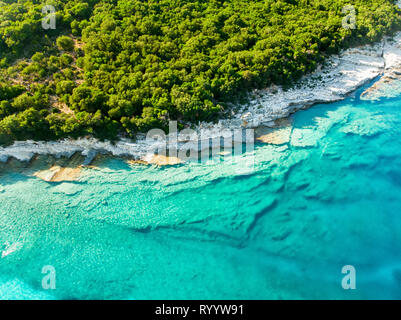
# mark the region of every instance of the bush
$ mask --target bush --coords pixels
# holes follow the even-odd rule
[[[74,48],[74,43],[73,39],[67,36],[60,36],[57,40],[56,42],[59,49],[61,50],[68,51],[72,51]]]
[[[71,94],[73,90],[75,87],[75,82],[69,80],[65,80],[57,83],[56,88],[56,94],[60,96],[63,95],[67,94]]]
[[[94,88],[81,85],[73,90],[73,92],[70,98],[70,103],[72,108],[77,111],[85,111],[93,113],[103,108],[106,101],[106,96],[101,90]]]

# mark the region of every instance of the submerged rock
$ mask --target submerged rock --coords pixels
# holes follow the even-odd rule
[[[51,189],[53,193],[55,193],[66,194],[64,195],[72,196],[77,194],[82,191],[80,187],[75,183],[68,182],[64,182],[60,184]]]
[[[276,145],[281,145],[289,143],[291,135],[292,127],[290,121],[287,119],[280,119],[280,121],[276,121],[274,128],[268,127],[259,127],[255,129],[255,140],[260,142],[265,143]]]
[[[317,144],[322,135],[317,130],[310,128],[295,128],[292,133],[291,138],[291,145],[295,147],[313,147],[317,146]]]
[[[25,174],[34,176],[48,182],[76,181],[80,176],[82,170],[83,156],[77,152],[76,154],[69,158],[62,158],[56,159],[52,157],[40,156],[33,160],[30,166],[31,167],[26,170]]]
[[[35,176],[45,181],[50,182],[75,181],[79,178],[81,173],[81,169],[80,167],[74,168],[63,168],[59,166],[54,166],[47,170],[42,170],[34,173],[34,177]]]
[[[128,160],[127,162],[130,164],[153,164],[158,166],[162,166],[173,165],[181,164],[183,161],[177,157],[171,156],[167,156],[154,154],[150,154],[138,160]]]
[[[387,119],[380,115],[374,115],[368,114],[366,117],[353,120],[348,123],[341,128],[341,131],[348,134],[353,134],[357,135],[370,137],[374,136],[383,132],[391,127],[388,122],[391,119]]]

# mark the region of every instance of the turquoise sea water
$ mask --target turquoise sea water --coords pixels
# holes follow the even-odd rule
[[[257,145],[254,154],[247,153],[228,162],[192,163],[171,167],[130,166],[121,160],[109,159],[100,169],[86,169],[79,182],[50,183],[19,173],[11,172],[0,177],[0,280],[0,298],[7,299],[305,299],[401,298],[401,96],[373,102],[359,100],[359,93],[340,103],[318,105],[294,115],[291,141],[283,146]],[[356,290],[344,290],[341,285],[343,265],[353,265],[356,270]],[[56,290],[42,289],[42,267],[52,265],[56,271]],[[249,169],[249,159],[255,164]]]

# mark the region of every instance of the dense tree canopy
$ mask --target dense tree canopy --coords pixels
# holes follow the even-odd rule
[[[249,89],[265,87],[273,83],[289,85],[300,76],[311,71],[330,54],[352,45],[376,41],[385,34],[390,34],[401,27],[401,20],[398,9],[391,0],[352,0],[357,16],[357,29],[344,29],[341,24],[344,14],[341,9],[350,2],[343,0],[157,0],[144,1],[136,0],[62,0],[53,3],[56,9],[56,29],[43,29],[41,23],[43,18],[42,5],[38,0],[23,1],[0,0],[0,144],[7,144],[18,139],[54,139],[69,136],[76,137],[89,134],[104,138],[114,138],[118,133],[134,136],[136,132],[155,127],[165,127],[170,118],[184,123],[216,119],[228,108],[227,103],[246,96]]]

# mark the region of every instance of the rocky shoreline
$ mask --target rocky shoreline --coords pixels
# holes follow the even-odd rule
[[[357,89],[381,75],[380,80],[362,94],[361,98],[374,100],[383,85],[401,77],[401,33],[397,33],[392,39],[388,38],[372,46],[368,45],[346,50],[339,55],[330,58],[313,73],[303,78],[292,88],[288,90],[275,86],[262,90],[254,90],[251,94],[251,98],[248,104],[239,107],[230,119],[220,120],[217,124],[205,123],[200,123],[195,129],[191,148],[199,150],[199,140],[222,138],[234,130],[254,129],[255,137],[250,138],[262,143],[281,144],[286,143],[290,125],[285,119],[298,110],[307,108],[318,103],[327,103],[342,100]],[[155,155],[155,150],[160,146],[160,141],[150,141],[141,136],[135,141],[122,139],[113,144],[107,141],[103,142],[93,138],[67,139],[59,141],[45,142],[28,141],[16,142],[12,145],[4,148],[0,148],[0,162],[4,168],[11,158],[23,162],[29,162],[37,156],[50,155],[56,159],[68,159],[77,154],[82,156],[82,165],[90,165],[97,155],[108,155],[127,158],[136,163],[146,163],[163,165],[170,164],[169,158]],[[186,135],[178,134],[178,145],[191,143],[191,139]],[[61,170],[54,169],[55,174],[47,173],[44,177],[62,176]],[[179,159],[173,158],[172,164],[180,163]]]

